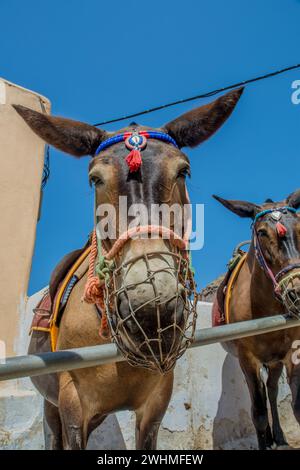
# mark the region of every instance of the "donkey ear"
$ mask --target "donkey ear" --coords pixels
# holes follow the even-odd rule
[[[260,206],[256,205],[256,204],[245,201],[233,200],[226,200],[222,198],[215,195],[213,195],[214,198],[222,204],[228,209],[241,217],[246,217],[251,218],[253,219],[257,213],[261,211],[261,210]]]
[[[46,142],[58,149],[77,157],[88,155],[94,155],[97,148],[102,141],[107,138],[107,133],[93,126],[69,119],[51,116],[37,112],[21,105],[14,104],[13,107],[20,115],[34,132]]]
[[[218,130],[231,114],[237,103],[242,93],[244,88],[236,89],[226,94],[209,104],[197,108],[182,115],[181,116],[165,125],[164,128],[170,136],[174,138],[180,148],[183,147],[195,147],[207,139]]]
[[[287,205],[296,209],[298,209],[300,206],[300,189],[298,189],[287,197]]]

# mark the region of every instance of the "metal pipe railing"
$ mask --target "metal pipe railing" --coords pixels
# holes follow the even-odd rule
[[[24,356],[19,356],[7,358],[5,363],[0,364],[0,381],[14,379],[29,376],[35,376],[50,373],[96,366],[103,364],[122,361],[124,358],[114,343],[109,344],[65,350],[40,354],[35,354]],[[293,327],[300,327],[300,320],[282,315],[275,316],[234,323],[212,328],[206,328],[196,331],[195,340],[191,346],[192,348],[236,339],[245,337],[267,333]]]

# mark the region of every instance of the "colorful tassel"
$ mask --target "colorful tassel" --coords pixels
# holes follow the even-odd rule
[[[279,237],[281,238],[285,236],[287,232],[287,228],[282,224],[279,222],[277,222],[276,225],[276,229]]]
[[[142,162],[141,154],[139,150],[135,148],[131,150],[131,151],[126,158],[126,161],[128,165],[130,173],[131,172],[135,172],[139,170],[141,166]]]

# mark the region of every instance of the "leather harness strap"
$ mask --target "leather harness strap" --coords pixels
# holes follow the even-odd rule
[[[233,288],[241,269],[245,262],[248,253],[244,253],[235,267],[230,277],[227,285],[226,288],[224,307],[225,313],[225,320],[226,324],[229,324],[230,303],[231,299],[232,293]]]
[[[56,350],[56,346],[58,334],[58,329],[57,322],[60,306],[61,300],[68,285],[71,279],[76,273],[76,272],[81,266],[83,262],[86,267],[88,266],[84,262],[88,256],[91,250],[90,245],[81,255],[76,261],[70,270],[60,286],[59,291],[55,299],[55,303],[53,307],[53,312],[50,324],[51,348],[52,352]],[[79,272],[82,273],[82,268]]]

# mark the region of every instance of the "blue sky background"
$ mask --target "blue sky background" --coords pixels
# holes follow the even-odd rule
[[[40,1],[0,0],[1,76],[24,87],[40,92],[52,101],[52,113],[92,123],[202,92],[299,62],[299,36],[300,2],[296,0],[199,0],[135,1],[63,0]],[[188,185],[192,202],[205,203],[205,244],[202,250],[193,254],[199,285],[203,286],[223,271],[235,244],[250,237],[250,222],[233,215],[211,198],[211,194],[260,202],[269,197],[280,200],[300,185],[299,131],[300,107],[291,103],[291,82],[300,78],[300,69],[284,75],[248,86],[233,115],[215,136],[198,148],[187,152],[191,160],[192,178]],[[88,159],[76,160],[51,148],[51,176],[44,193],[42,216],[37,229],[37,239],[30,284],[30,294],[47,284],[51,270],[65,253],[84,244],[93,222],[93,193],[88,184],[87,171]],[[197,101],[142,117],[138,122],[155,128],[206,101]],[[116,129],[119,125],[107,126],[108,130]]]

